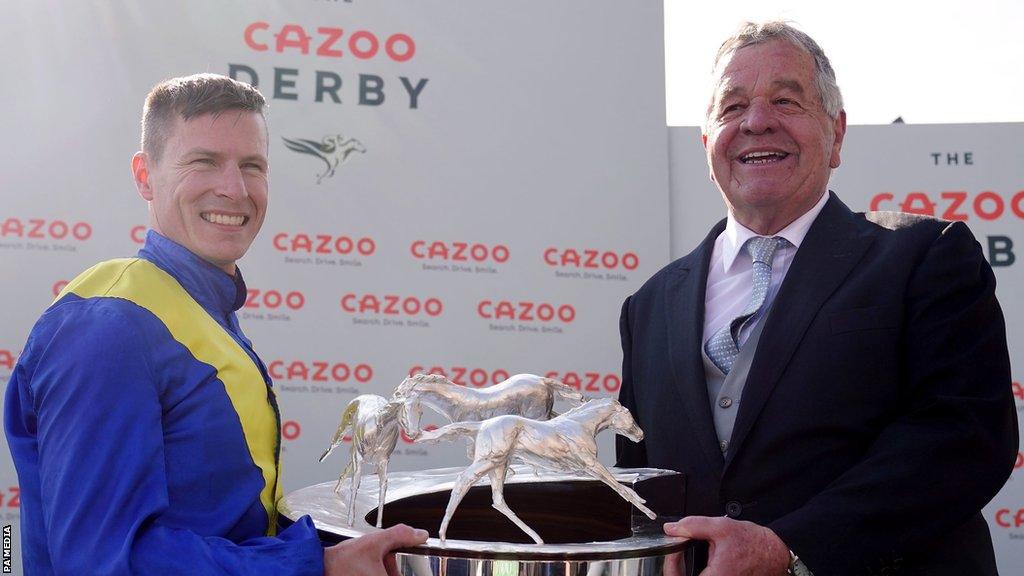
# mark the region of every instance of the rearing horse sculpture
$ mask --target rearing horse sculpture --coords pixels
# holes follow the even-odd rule
[[[593,399],[546,422],[515,416],[498,416],[482,422],[457,422],[432,431],[423,432],[418,440],[430,442],[464,436],[475,437],[473,462],[456,479],[439,532],[441,543],[445,541],[447,528],[457,507],[470,488],[485,474],[489,474],[492,491],[492,505],[525,532],[539,545],[543,540],[509,508],[504,499],[503,490],[507,469],[513,458],[533,466],[557,471],[589,475],[603,482],[653,520],[657,516],[644,505],[645,500],[630,488],[620,484],[597,458],[596,434],[608,427],[637,443],[643,439],[643,433],[628,410],[611,398]]]
[[[556,398],[565,399],[577,406],[584,402],[584,397],[576,390],[557,380],[529,374],[518,374],[490,387],[478,389],[458,385],[443,376],[437,375],[417,374],[404,380],[395,390],[394,400],[403,402],[405,406],[400,416],[406,432],[414,439],[420,434],[420,420],[424,404],[451,422],[480,421],[500,415],[516,415],[539,420],[547,420],[557,415],[552,409]]]
[[[402,403],[388,400],[378,395],[365,394],[356,397],[350,401],[343,412],[341,421],[329,447],[319,459],[320,463],[344,442],[347,429],[352,428],[350,460],[342,472],[335,487],[335,492],[340,495],[342,483],[346,478],[351,478],[347,525],[352,526],[354,518],[355,500],[359,488],[364,462],[374,466],[379,480],[379,492],[376,527],[381,528],[387,484],[387,468],[390,456],[396,445],[400,430],[398,413],[402,408]]]

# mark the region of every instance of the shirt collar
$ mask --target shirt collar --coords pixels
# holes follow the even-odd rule
[[[222,316],[239,309],[244,304],[247,294],[246,288],[240,269],[236,268],[236,274],[232,276],[196,255],[184,247],[154,231],[150,230],[147,234],[144,246],[139,250],[138,256],[153,263],[173,277],[204,309]]]
[[[728,273],[745,242],[758,234],[739,223],[730,211],[727,217],[726,227],[723,233],[723,265]],[[799,248],[811,225],[823,208],[831,194],[826,190],[812,207],[773,236],[785,238],[794,248]]]

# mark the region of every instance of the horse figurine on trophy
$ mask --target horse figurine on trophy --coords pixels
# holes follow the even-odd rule
[[[388,400],[378,395],[364,394],[352,399],[343,411],[340,424],[331,441],[331,445],[318,460],[322,462],[339,446],[345,441],[345,433],[350,427],[352,431],[349,462],[342,472],[335,487],[335,492],[340,496],[342,483],[347,478],[351,478],[347,521],[349,526],[353,525],[356,496],[358,492],[364,463],[374,466],[379,480],[379,493],[376,526],[381,527],[387,484],[387,468],[390,457],[396,445],[400,432],[400,414],[404,403]]]
[[[547,420],[557,415],[553,409],[556,398],[565,399],[578,406],[586,400],[579,392],[558,380],[529,374],[518,374],[490,387],[478,389],[458,385],[441,375],[427,374],[417,374],[406,379],[395,389],[394,400],[403,402],[405,406],[401,414],[402,426],[413,440],[421,433],[420,424],[423,405],[427,406],[451,422],[481,421],[500,415],[515,415],[538,420]]]
[[[543,540],[509,508],[504,499],[503,490],[507,472],[512,459],[534,466],[555,471],[589,475],[603,482],[653,520],[657,517],[634,490],[619,483],[597,459],[596,435],[607,427],[637,443],[643,439],[643,433],[628,410],[611,397],[590,400],[546,422],[512,415],[497,416],[482,422],[456,422],[431,431],[424,431],[416,441],[435,442],[439,440],[466,436],[475,438],[473,462],[456,478],[439,532],[442,545],[445,541],[447,528],[459,504],[471,487],[486,474],[490,476],[493,507],[506,516],[538,544],[543,544]]]

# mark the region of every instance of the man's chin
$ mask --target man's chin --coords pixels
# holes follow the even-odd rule
[[[732,204],[738,207],[741,206],[748,210],[755,209],[765,209],[785,203],[792,195],[787,192],[780,192],[781,186],[777,184],[772,185],[760,185],[756,187],[746,187],[741,191],[733,193],[730,198]]]

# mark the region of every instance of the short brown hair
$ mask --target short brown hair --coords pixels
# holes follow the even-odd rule
[[[261,93],[252,86],[222,75],[205,73],[165,80],[153,87],[147,96],[143,111],[141,144],[142,150],[156,162],[162,154],[173,123],[179,117],[186,121],[205,114],[218,114],[230,110],[250,111],[263,115],[266,102]]]

